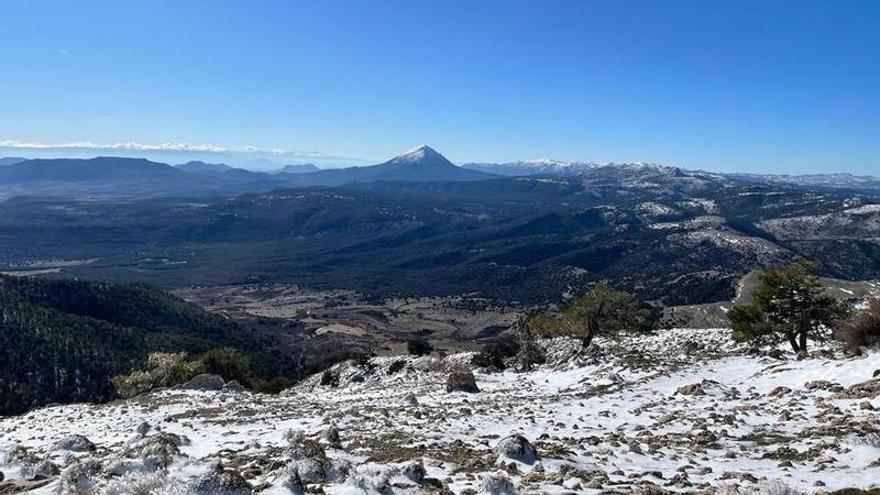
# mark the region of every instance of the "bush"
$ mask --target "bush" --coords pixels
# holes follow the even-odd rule
[[[535,313],[528,316],[524,322],[535,334],[549,337],[554,336],[574,337],[580,339],[584,348],[588,347],[596,336],[612,337],[626,331],[647,331],[651,325],[649,311],[642,307],[633,295],[626,292],[613,290],[600,285],[592,288],[588,292],[571,298],[561,315]]]
[[[417,356],[421,356],[428,355],[434,351],[433,347],[428,341],[422,340],[411,340],[407,342],[407,350],[409,354]]]
[[[520,345],[514,337],[510,336],[505,336],[498,340],[484,345],[480,352],[474,355],[471,361],[475,366],[484,367],[493,367],[503,371],[506,367],[505,360],[514,357],[519,353]]]
[[[254,383],[254,390],[261,393],[274,394],[278,394],[283,391],[292,387],[298,383],[297,379],[291,377],[281,376],[277,376],[269,380],[256,379]]]
[[[199,361],[189,360],[186,352],[177,353],[151,353],[148,357],[146,370],[133,372],[129,374],[116,376],[111,380],[118,394],[122,397],[127,398],[136,396],[154,389],[168,387],[184,383],[199,374],[204,372]]]
[[[860,352],[861,348],[877,345],[880,341],[880,299],[873,299],[869,304],[867,310],[859,312],[842,322],[837,329],[837,336],[844,344],[844,348],[850,352]]]
[[[254,382],[254,378],[250,368],[250,364],[249,359],[240,352],[234,349],[226,347],[208,350],[199,356],[198,360],[204,373],[208,373],[221,376],[226,381],[235,380],[240,384],[252,389]]]

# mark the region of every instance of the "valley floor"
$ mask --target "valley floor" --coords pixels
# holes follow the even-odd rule
[[[748,354],[730,342],[728,330],[666,330],[653,335],[598,342],[596,348],[582,354],[574,342],[559,339],[543,342],[549,362],[532,372],[475,372],[479,393],[446,392],[447,373],[470,362],[468,353],[445,358],[381,357],[362,363],[347,362],[275,397],[228,390],[168,390],[110,404],[47,407],[19,417],[0,419],[0,468],[6,479],[0,486],[35,489],[35,493],[89,493],[248,493],[251,488],[264,493],[297,493],[320,485],[326,493],[477,493],[788,493],[830,492],[840,488],[880,486],[880,379],[880,352],[856,358],[832,357],[830,350],[802,360]],[[498,443],[510,434],[521,434],[536,447],[539,459],[508,449],[499,454]]]

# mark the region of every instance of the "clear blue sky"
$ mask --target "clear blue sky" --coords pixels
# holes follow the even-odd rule
[[[880,174],[880,1],[512,1],[326,1],[71,1],[7,0],[0,8],[0,140],[46,143],[73,142],[209,143],[225,147],[300,150],[379,160],[420,143],[430,144],[455,161],[501,161],[547,157],[601,161],[653,161],[705,169],[780,172],[844,171]]]

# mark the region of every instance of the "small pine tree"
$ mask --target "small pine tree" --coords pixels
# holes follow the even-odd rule
[[[820,340],[824,337],[821,332],[822,328],[831,326],[846,313],[846,308],[833,298],[824,294],[816,273],[818,268],[815,264],[802,262],[787,267],[762,270],[759,274],[760,286],[753,292],[753,302],[734,306],[727,314],[733,330],[733,338],[740,342],[769,343],[787,341],[795,353],[807,352],[808,340]]]
[[[571,299],[568,305],[559,317],[550,316],[545,314],[533,314],[527,319],[527,324],[538,333],[546,335],[562,335],[580,338],[584,347],[588,347],[597,335],[613,336],[625,331],[634,331],[643,328],[647,317],[647,312],[641,308],[633,295],[626,292],[613,290],[603,286],[597,286],[585,293]]]

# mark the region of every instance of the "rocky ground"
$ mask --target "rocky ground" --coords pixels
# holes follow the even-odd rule
[[[474,370],[474,381],[470,381],[468,353],[438,357],[385,357],[341,364],[277,396],[252,394],[206,380],[187,388],[161,391],[113,404],[47,407],[19,417],[0,419],[0,493],[102,493],[113,494],[254,493],[492,493],[822,493],[847,488],[880,487],[880,377],[880,351],[849,359],[828,348],[800,361],[773,351],[751,353],[730,343],[727,330],[667,330],[654,335],[599,342],[585,354],[570,340],[543,341],[549,362],[530,372]]]

